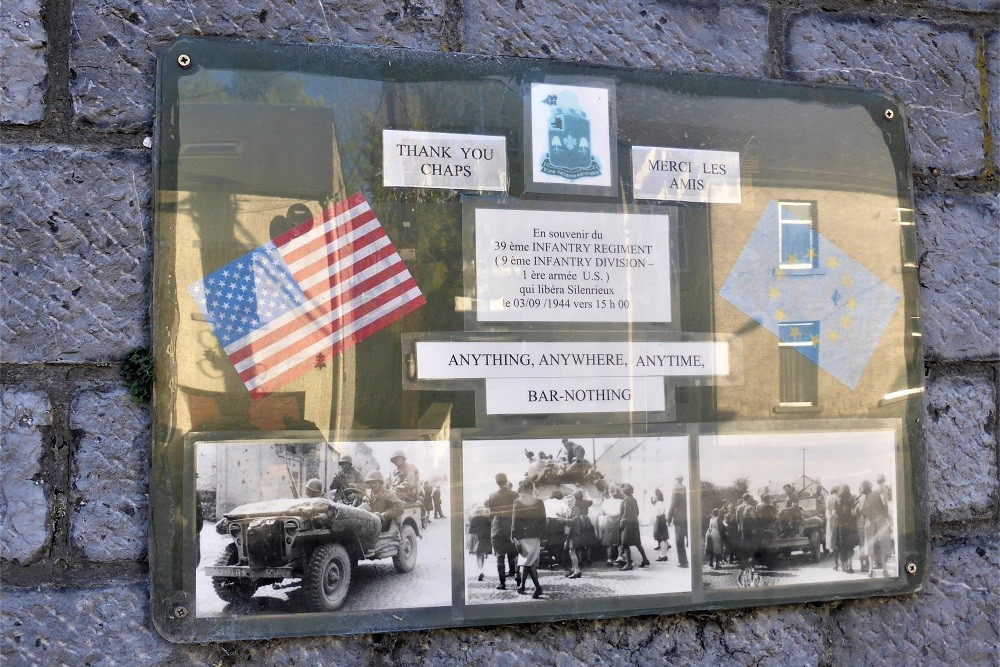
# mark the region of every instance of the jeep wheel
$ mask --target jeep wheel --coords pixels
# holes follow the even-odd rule
[[[401,530],[401,539],[398,553],[393,558],[393,564],[398,573],[407,573],[413,570],[416,564],[418,543],[416,533],[413,527],[409,525],[404,525]]]
[[[212,577],[213,588],[218,597],[229,604],[246,604],[251,600],[257,589],[257,583],[253,579],[237,577]],[[215,562],[215,566],[229,566],[236,565],[239,559],[238,552],[235,544],[230,542]]]
[[[307,562],[302,580],[302,589],[305,594],[307,606],[314,611],[334,611],[343,604],[349,589],[351,577],[351,560],[345,548],[341,544],[331,543],[317,547],[312,553]]]

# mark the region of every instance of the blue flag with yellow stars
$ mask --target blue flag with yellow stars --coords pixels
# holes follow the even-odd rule
[[[855,388],[890,320],[901,297],[896,291],[863,266],[820,235],[816,230],[813,205],[808,203],[780,203],[772,200],[768,205],[720,291],[722,297],[777,336],[782,343],[792,347],[851,389]]]

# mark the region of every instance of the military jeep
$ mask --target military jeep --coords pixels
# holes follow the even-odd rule
[[[815,563],[820,559],[822,545],[825,541],[826,518],[822,500],[817,497],[804,496],[799,499],[801,518],[785,525],[781,520],[775,520],[762,528],[760,535],[760,547],[765,559],[773,560],[777,555],[788,557],[797,552],[806,556]]]
[[[261,586],[278,584],[285,579],[298,578],[307,609],[311,611],[334,611],[342,605],[347,596],[352,574],[360,561],[391,558],[397,573],[407,573],[415,568],[420,527],[420,505],[407,504],[402,517],[385,531],[381,531],[381,519],[367,509],[320,498],[281,499],[245,504],[225,513],[216,526],[217,532],[232,538],[213,566],[205,567],[205,573],[212,578],[214,590],[221,599],[232,604],[246,604]]]

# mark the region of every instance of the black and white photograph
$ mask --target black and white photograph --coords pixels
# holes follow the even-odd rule
[[[462,443],[466,598],[468,604],[588,599],[687,592],[691,590],[688,518],[688,436],[586,437],[504,440],[468,440]]]
[[[201,617],[308,612],[371,611],[452,605],[451,561],[451,532],[448,519],[450,496],[450,443],[446,441],[368,441],[312,443],[279,441],[271,442],[201,442],[197,444],[198,560],[196,575],[197,616]]]
[[[703,581],[706,589],[730,589],[845,582],[898,576],[895,434],[892,430],[844,432],[800,432],[704,435],[699,438],[701,485],[701,527],[704,550]]]

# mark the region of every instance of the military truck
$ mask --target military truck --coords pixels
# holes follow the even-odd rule
[[[307,611],[333,611],[341,607],[347,597],[352,575],[360,561],[391,558],[396,571],[403,574],[412,571],[416,564],[418,541],[421,536],[419,503],[406,505],[402,517],[383,532],[380,518],[363,507],[354,506],[351,502],[335,502],[322,497],[271,500],[242,505],[224,514],[215,527],[217,532],[232,538],[213,566],[205,567],[205,573],[212,578],[214,590],[221,599],[232,604],[246,604],[261,586],[279,584],[286,579],[299,579]],[[359,498],[359,490],[351,498]]]

